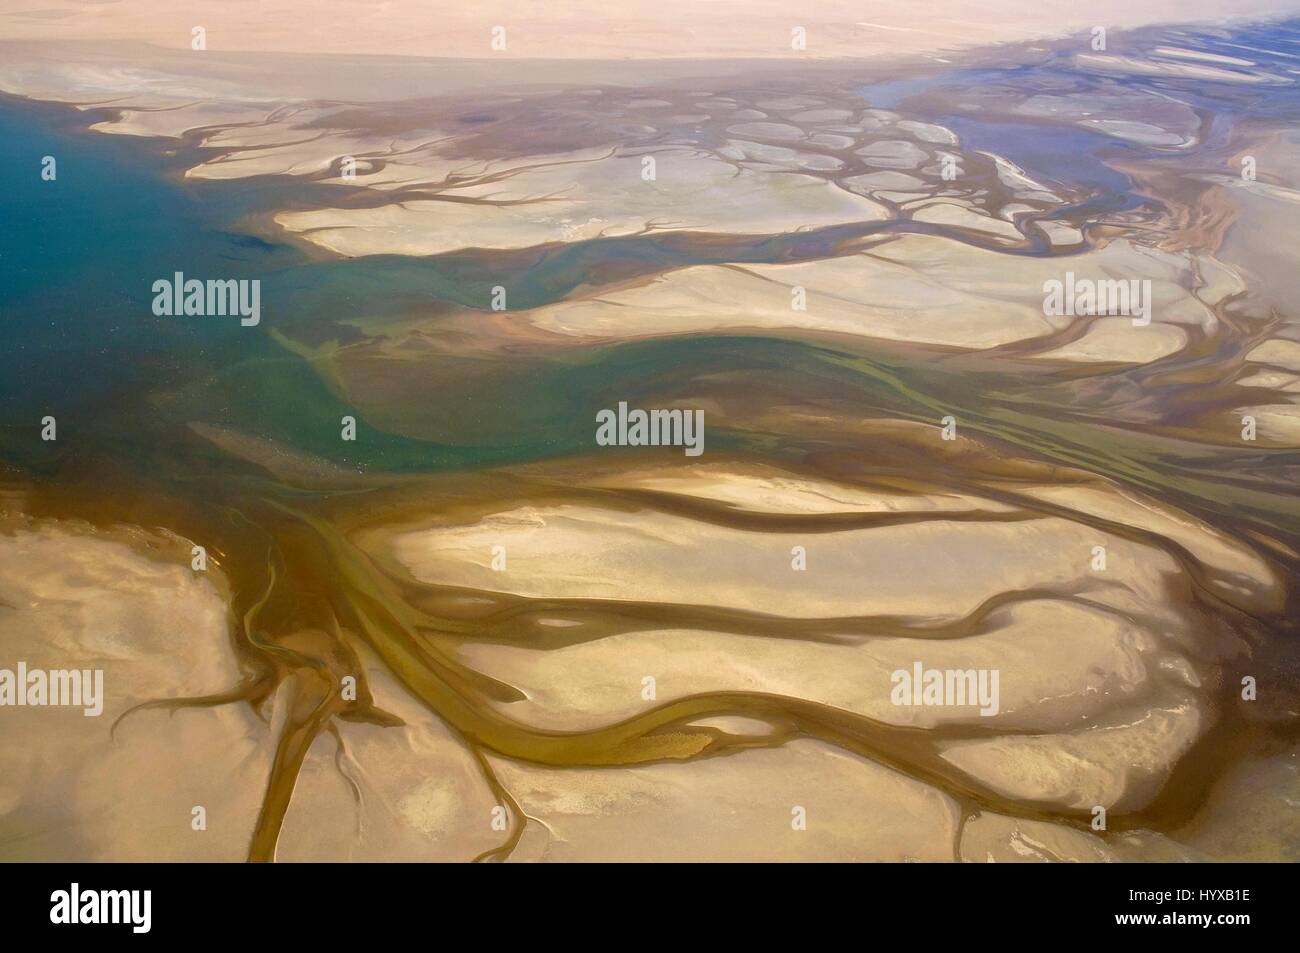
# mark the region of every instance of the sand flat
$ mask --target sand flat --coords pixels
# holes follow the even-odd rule
[[[396,557],[424,582],[535,597],[698,603],[799,618],[825,618],[880,613],[938,619],[964,615],[1000,590],[1033,587],[1035,579],[1088,580],[1091,538],[1082,538],[1067,520],[1048,518],[1011,523],[932,520],[909,525],[809,534],[734,530],[662,512],[603,510],[584,504],[508,507],[472,523],[402,532],[392,541]],[[1167,558],[1154,552],[1131,563],[1130,584],[1158,598],[1161,573],[1173,568]],[[806,574],[792,570],[792,549],[805,546],[813,569]],[[492,570],[492,546],[504,547],[509,559],[506,571]],[[1132,550],[1129,542],[1094,532],[1095,538],[1117,552]],[[699,579],[710,580],[706,591],[697,585]]]
[[[589,298],[574,298],[527,312],[528,321],[545,330],[572,336],[626,338],[742,328],[805,330],[977,349],[994,347],[1045,336],[1069,323],[1070,317],[1044,315],[1044,283],[1064,280],[1068,271],[1083,280],[1137,279],[1151,281],[1152,326],[1134,327],[1131,319],[1101,324],[1080,342],[1047,349],[1044,356],[1062,360],[1140,363],[1166,356],[1187,340],[1177,323],[1212,328],[1217,322],[1206,301],[1187,291],[1195,262],[1193,258],[1119,241],[1075,255],[1054,258],[1010,257],[936,236],[906,234],[861,254],[794,264],[766,265],[692,266]],[[802,289],[806,309],[797,309],[798,289]]]
[[[1109,810],[1139,810],[1155,797],[1179,758],[1185,753],[1202,730],[1205,715],[1197,704],[1190,700],[1174,705],[1142,712],[1129,723],[1086,728],[1076,733],[1004,738],[988,741],[954,742],[946,748],[943,758],[1007,796],[1085,811],[1099,805]]]
[[[951,640],[836,634],[833,626],[824,629],[825,641],[693,630],[637,630],[551,650],[488,644],[462,644],[458,655],[471,667],[524,690],[527,700],[501,705],[503,713],[547,729],[580,730],[616,722],[652,707],[641,695],[644,676],[656,678],[656,705],[698,694],[747,691],[806,699],[888,724],[928,729],[946,725],[1061,730],[1104,715],[1122,700],[1145,696],[1165,652],[1157,636],[1112,615],[1042,598],[997,612],[979,634]],[[928,669],[999,670],[999,711],[982,714],[978,703],[939,707],[892,703],[893,672],[911,671],[918,660]]]
[[[0,639],[6,668],[24,660],[30,669],[102,669],[104,714],[87,718],[80,708],[5,707],[2,714],[6,734],[24,742],[0,747],[0,854],[11,860],[118,861],[236,861],[244,859],[270,767],[273,747],[265,726],[246,705],[135,712],[119,725],[116,743],[109,736],[114,721],[133,706],[158,699],[190,697],[233,689],[242,677],[232,649],[225,601],[210,580],[180,561],[184,549],[140,531],[97,533],[85,526],[30,523],[0,535]],[[200,832],[190,826],[195,805],[207,809],[208,829]],[[150,549],[171,551],[168,560],[145,554]]]
[[[492,763],[525,812],[540,822],[522,841],[514,859],[558,861],[825,860],[950,861],[958,814],[957,803],[940,791],[873,762],[814,741],[799,740],[775,749],[759,749],[691,764],[660,764],[629,771],[574,769],[558,771],[493,758]],[[792,829],[793,809],[804,808],[806,830]]]

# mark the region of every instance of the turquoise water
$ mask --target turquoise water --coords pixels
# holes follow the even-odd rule
[[[236,321],[206,318],[172,319],[152,315],[152,281],[178,270],[197,276],[258,277],[294,261],[297,254],[233,232],[230,225],[256,202],[258,187],[232,188],[204,195],[180,182],[175,161],[170,169],[155,144],[83,131],[84,114],[0,99],[0,159],[11,172],[0,231],[0,317],[8,345],[0,353],[0,420],[19,455],[42,415],[53,414],[60,422],[60,444],[65,448],[116,419],[146,428],[152,423],[150,407],[135,404],[146,392],[187,387],[239,362],[266,356],[270,350],[266,336],[246,333]],[[57,159],[57,179],[45,182],[40,175],[43,155]]]
[[[296,200],[310,204],[313,187],[282,176],[219,182],[186,181],[181,173],[200,159],[174,142],[92,133],[85,112],[0,97],[0,163],[15,171],[13,185],[0,204],[0,316],[8,341],[0,356],[0,439],[7,457],[38,470],[72,453],[115,456],[137,466],[164,462],[190,420],[222,425],[344,464],[392,470],[428,470],[539,458],[590,449],[595,410],[644,393],[666,377],[774,367],[824,376],[816,351],[796,343],[728,337],[653,341],[593,348],[583,355],[528,360],[495,379],[491,397],[443,392],[436,406],[412,408],[412,414],[453,421],[463,440],[452,446],[385,433],[340,399],[306,361],[279,345],[272,332],[305,332],[316,342],[356,335],[338,322],[452,306],[483,307],[496,283],[508,285],[513,309],[561,299],[600,268],[626,275],[709,261],[771,261],[825,256],[842,240],[880,228],[879,223],[713,245],[704,252],[680,235],[581,243],[536,254],[450,255],[429,259],[389,256],[322,261],[244,231],[249,215]],[[192,278],[260,279],[262,324],[245,329],[235,317],[157,317],[152,312],[152,283],[179,271]],[[339,420],[347,413],[359,418],[362,436],[355,444],[339,440]],[[46,414],[59,420],[59,443],[48,446],[35,439]],[[45,182],[39,173],[45,154],[57,159],[57,179]],[[515,424],[507,436],[489,423],[504,416]],[[711,446],[725,445],[728,436],[711,427]]]
[[[339,419],[358,412],[339,400],[304,361],[270,338],[273,328],[364,313],[365,302],[402,301],[401,272],[430,295],[455,301],[456,282],[419,269],[418,262],[312,263],[297,250],[240,232],[240,220],[267,204],[268,191],[282,202],[302,187],[282,177],[213,183],[183,181],[181,171],[194,163],[192,156],[166,156],[176,143],[91,133],[84,113],[0,98],[0,162],[12,175],[0,208],[0,322],[6,338],[0,353],[0,431],[8,457],[37,468],[56,454],[118,447],[139,454],[190,420],[227,425],[338,461],[397,469],[447,466],[541,454],[552,448],[554,435],[505,447],[446,447],[365,428],[365,440],[346,445],[339,438]],[[233,317],[155,317],[152,283],[177,271],[198,278],[261,279],[263,323],[246,329]],[[34,440],[45,414],[59,420],[59,443],[51,447]],[[50,154],[58,162],[55,181],[41,179],[42,157]]]

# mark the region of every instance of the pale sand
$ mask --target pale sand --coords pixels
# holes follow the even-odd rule
[[[854,176],[842,180],[842,185],[862,194],[870,194],[877,191],[890,190],[896,193],[901,190],[919,189],[928,186],[923,180],[910,174],[896,171],[881,171]]]
[[[1255,347],[1245,357],[1249,361],[1267,364],[1300,374],[1300,343],[1285,339],[1272,339]]]
[[[132,529],[100,534],[80,525],[34,524],[9,528],[0,538],[0,640],[5,668],[24,660],[31,669],[101,668],[104,672],[105,707],[101,717],[85,717],[81,709],[18,707],[2,709],[6,736],[24,743],[0,745],[0,855],[9,860],[82,861],[243,861],[269,773],[272,745],[265,726],[246,705],[134,713],[119,725],[116,742],[108,734],[115,719],[133,705],[157,699],[187,697],[230,690],[242,680],[233,652],[225,603],[209,578],[188,568],[188,547]],[[207,808],[207,831],[191,830],[192,807]]]
[[[1076,732],[954,742],[947,746],[942,757],[971,776],[1008,797],[1086,811],[1100,805],[1108,810],[1130,811],[1143,809],[1158,794],[1176,763],[1206,727],[1200,705],[1189,698],[1180,704],[1140,711],[1132,717],[1109,725],[1089,727]]]
[[[1185,548],[1198,563],[1218,596],[1250,612],[1261,613],[1278,611],[1284,605],[1285,595],[1282,583],[1270,565],[1247,548],[1202,521],[1157,500],[1105,483],[1089,485],[1072,484],[1068,486],[1017,482],[1006,484],[1006,489],[1020,493],[1031,499],[1051,503],[1082,513],[1145,530]]]
[[[647,489],[670,495],[712,500],[746,512],[809,514],[896,512],[960,513],[975,510],[988,513],[1015,511],[1013,504],[951,490],[850,485],[805,477],[766,464],[722,462],[621,469],[614,473],[595,472],[588,485],[614,488]],[[1250,612],[1271,612],[1280,609],[1285,598],[1282,584],[1272,567],[1254,552],[1203,521],[1155,499],[1096,478],[1088,482],[1048,483],[985,481],[985,485],[1082,514],[1145,530],[1185,548],[1201,567],[1219,596]]]
[[[124,109],[114,119],[94,123],[88,127],[94,131],[112,134],[178,138],[188,130],[242,123],[261,123],[273,106],[266,104],[212,100],[175,105],[168,101],[152,108]]]
[[[914,143],[904,140],[880,140],[857,150],[857,154],[866,161],[868,165],[887,170],[908,170],[916,168],[929,158],[929,153]]]
[[[355,110],[331,104],[303,104],[291,109],[264,107],[264,122],[203,129],[203,144],[223,152],[187,171],[188,178],[230,178],[256,174],[305,174],[321,171],[331,160],[348,154],[359,158],[355,179],[327,178],[322,181],[386,190],[401,185],[435,186],[449,198],[490,196],[498,200],[515,198],[538,183],[578,188],[568,180],[594,171],[597,182],[610,174],[597,160],[622,155],[680,155],[688,143],[697,152],[759,172],[836,172],[846,163],[823,149],[843,150],[874,137],[864,130],[887,125],[876,117],[851,126],[805,118],[800,126],[779,122],[758,122],[727,126],[731,107],[709,107],[710,111],[682,117],[637,109],[638,100],[616,91],[586,101],[600,108],[600,146],[563,154],[547,154],[541,149],[525,158],[467,156],[461,144],[476,133],[455,121],[453,104],[445,101],[430,114],[427,104],[413,103],[388,116],[405,123],[380,134],[349,131],[358,118]],[[927,144],[939,129],[955,142],[956,136],[940,127],[892,119],[896,131],[916,136],[918,141],[877,141],[859,151],[864,154],[886,147],[908,149],[910,167],[934,159]],[[553,124],[565,124],[578,141],[593,140],[592,117],[581,117],[584,94],[576,91],[563,106],[564,114],[555,113],[553,101],[541,101],[537,108],[548,111]],[[188,130],[187,107],[150,111],[150,130],[158,131],[170,120],[173,136]],[[134,133],[138,124],[135,110],[122,110],[123,121],[96,124],[101,131]],[[497,95],[479,106],[484,111],[521,104],[521,97]],[[716,137],[735,134],[738,128],[769,143],[740,138],[715,142]],[[836,110],[787,111],[788,118],[819,116]],[[511,153],[532,134],[525,128],[509,144]],[[476,179],[491,174],[490,189],[475,189]],[[931,164],[921,173],[937,179],[942,170]],[[468,148],[490,154],[491,147],[478,143]],[[557,163],[577,164],[576,168],[547,168]],[[855,176],[849,182],[865,182],[871,176]],[[673,137],[667,144],[660,140],[670,129]],[[520,182],[509,182],[521,172],[528,173]],[[919,186],[922,180],[905,177]]]
[[[1005,88],[975,86],[945,93],[950,103],[963,111],[989,118],[1008,117],[1027,117],[1074,124],[1081,128],[1125,141],[1171,150],[1183,149],[1199,141],[1201,119],[1192,107],[1174,98],[1153,96],[1139,89],[1129,89],[1115,83],[1083,84],[1074,89],[1063,88],[1047,91],[1030,87],[1022,91]]]
[[[1041,821],[1011,817],[989,812],[983,812],[966,822],[962,831],[960,854],[963,861],[997,863],[1112,862],[1119,859],[1101,838],[1087,832]]]
[[[563,156],[534,156],[504,180],[456,189],[448,194],[468,199],[490,199],[486,204],[431,200],[413,200],[373,209],[324,209],[276,214],[276,223],[292,232],[307,232],[309,240],[342,255],[392,254],[429,255],[474,247],[504,249],[662,231],[692,230],[727,234],[762,235],[886,218],[883,207],[822,180],[797,173],[751,171],[699,150],[679,148],[654,151],[655,179],[643,180],[641,156],[590,152]]]
[[[1168,556],[1099,532],[1080,533],[1075,523],[1052,517],[1008,523],[933,519],[915,524],[812,534],[744,531],[650,510],[627,512],[570,504],[550,506],[521,505],[486,515],[475,523],[417,530],[400,534],[393,542],[395,555],[418,579],[430,583],[540,598],[603,599],[699,604],[800,618],[821,618],[881,614],[937,619],[963,616],[1000,591],[1030,588],[1045,581],[1088,587],[1090,547],[1100,543],[1116,554],[1113,564],[1126,566],[1125,583],[1132,589],[1158,603],[1164,574],[1174,570]],[[792,549],[798,545],[807,549],[809,571],[792,570]],[[505,546],[509,566],[498,572],[491,568],[492,546]]]
[[[28,42],[7,38],[0,32],[0,90],[41,100],[100,105],[109,103],[129,109],[221,101],[270,104],[371,104],[444,97],[477,98],[487,91],[504,96],[553,87],[582,91],[593,97],[603,96],[607,85],[635,88],[663,83],[688,84],[694,79],[751,76],[756,70],[786,73],[841,72],[844,65],[838,60],[790,59],[538,59],[517,57],[437,58],[393,55],[307,54],[176,50],[142,43],[54,39],[47,42]],[[731,119],[765,118],[765,113],[749,116],[734,112]],[[717,108],[736,109],[702,93]]]
[[[882,206],[861,196],[879,184],[869,175],[848,176],[841,185],[829,177],[845,168],[845,161],[818,149],[848,147],[861,138],[816,131],[820,128],[853,129],[895,121],[871,117],[855,127],[756,122],[730,126],[774,139],[766,143],[731,138],[719,145],[698,128],[684,145],[678,128],[666,146],[651,134],[659,127],[616,123],[603,132],[604,145],[570,152],[494,160],[464,156],[464,129],[409,133],[395,139],[385,136],[357,137],[331,125],[335,120],[327,109],[312,108],[301,114],[280,114],[263,127],[239,127],[207,133],[204,143],[227,152],[189,170],[190,177],[232,177],[272,173],[300,175],[321,172],[341,155],[359,156],[356,178],[347,182],[337,176],[322,181],[386,190],[417,185],[427,193],[375,209],[319,209],[281,213],[274,218],[279,226],[335,253],[350,256],[385,253],[434,254],[466,248],[512,248],[667,230],[688,230],[726,234],[771,234],[829,225],[877,221],[890,217]],[[955,189],[940,180],[939,156],[923,145],[945,129],[928,124],[897,121],[895,128],[924,139],[875,141],[857,151],[871,164],[912,168],[935,182],[904,176],[906,181],[950,195]],[[917,213],[918,218],[967,229],[998,242],[1021,242],[1023,236],[1005,220],[949,204]],[[1052,204],[1061,200],[1004,171],[1015,167],[992,156],[1003,184],[1016,195]],[[896,189],[880,196],[897,199]],[[815,110],[790,115],[818,115]]]
[[[366,646],[354,646],[365,663],[365,681],[378,707],[400,718],[407,724],[393,728],[336,720],[344,749],[340,756],[336,740],[325,732],[317,736],[297,780],[276,852],[277,861],[421,862],[426,861],[467,861],[501,844],[506,835],[491,828],[492,809],[498,803],[471,754],[438,717],[397,683]]]
[[[1135,327],[1130,320],[1096,322],[1080,341],[1049,350],[1041,355],[1062,360],[1140,363],[1168,355],[1186,342],[1185,332],[1169,325],[1188,324],[1208,330],[1216,326],[1210,294],[1229,290],[1205,287],[1192,294],[1199,257],[1147,248],[1121,239],[1077,254],[1048,259],[1005,255],[936,236],[905,235],[879,245],[862,254],[795,264],[706,266],[684,268],[589,298],[573,298],[524,313],[530,322],[544,330],[573,336],[629,338],[744,328],[807,330],[967,348],[988,348],[1044,336],[1079,318],[1043,315],[1044,283],[1073,272],[1078,280],[1149,279],[1152,283],[1152,325]],[[795,310],[796,288],[806,289],[806,310]]]
[[[1243,417],[1250,416],[1255,419],[1257,439],[1269,445],[1291,447],[1300,447],[1300,404],[1291,403],[1248,406],[1233,410],[1229,426],[1236,428]]]
[[[1271,756],[1250,758],[1232,767],[1214,786],[1207,801],[1190,823],[1176,831],[1172,836],[1211,857],[1260,862],[1297,862],[1300,857],[1300,748],[1294,745]]]
[[[1055,203],[1061,201],[1060,197],[1035,180],[1016,164],[1002,157],[992,153],[980,153],[993,160],[999,181],[1021,198]]]
[[[837,513],[901,512],[957,513],[978,510],[991,513],[1012,511],[1013,507],[996,501],[955,493],[927,493],[864,487],[803,478],[777,468],[755,464],[742,471],[726,463],[697,463],[670,467],[650,467],[594,477],[587,485],[650,490],[674,496],[710,500],[747,512],[823,515]]]
[[[1135,327],[1130,317],[1102,317],[1092,321],[1081,338],[1055,348],[1030,355],[1033,359],[1056,360],[1079,363],[1102,362],[1127,363],[1148,363],[1178,352],[1187,344],[1187,334],[1182,328],[1171,324],[1158,324],[1154,321],[1147,327]]]
[[[1300,376],[1289,372],[1272,370],[1257,370],[1246,374],[1236,379],[1235,383],[1242,386],[1257,387],[1288,393],[1300,393]]]
[[[1238,66],[1249,67],[1256,64],[1251,60],[1237,57],[1211,53],[1205,51],[1171,47],[1157,47],[1152,52],[1157,55],[1168,58],[1183,59],[1189,59],[1230,66]]]
[[[805,330],[970,348],[986,348],[1050,334],[1055,328],[1042,314],[1040,293],[1023,283],[1004,282],[1001,272],[987,270],[988,256],[1003,257],[925,236],[905,236],[873,253],[796,264],[766,265],[696,266],[666,273],[641,284],[602,292],[598,297],[570,299],[525,313],[528,320],[544,330],[571,336],[629,338],[732,329]],[[796,288],[806,289],[806,310],[795,310]],[[961,274],[944,275],[943,266],[957,266]],[[1005,294],[988,293],[994,285]]]
[[[762,737],[772,734],[773,730],[772,726],[766,722],[757,719],[733,715],[721,715],[698,719],[690,723],[690,727],[708,727],[715,728],[728,734],[756,737]]]
[[[959,813],[957,803],[937,789],[870,761],[817,741],[797,740],[774,749],[757,749],[691,763],[666,763],[614,770],[550,769],[493,758],[492,765],[527,814],[539,820],[531,823],[512,859],[560,861],[758,861],[762,860],[901,861],[951,861]],[[807,830],[792,830],[793,808],[804,807]]]
[[[458,655],[468,666],[525,691],[527,700],[500,705],[503,713],[541,728],[579,731],[615,722],[677,699],[705,693],[749,691],[806,699],[892,725],[929,729],[945,725],[969,725],[998,729],[1067,730],[1086,720],[1097,720],[1132,698],[1160,694],[1161,665],[1181,656],[1154,634],[1108,613],[1042,598],[993,614],[984,632],[958,639],[836,635],[834,625],[821,632],[833,642],[683,629],[646,629],[549,650],[494,644],[463,644]],[[894,671],[911,671],[918,660],[928,669],[999,669],[999,711],[985,716],[977,704],[938,706],[891,703]],[[656,696],[652,702],[641,698],[643,677],[655,678]]]
[[[206,27],[208,51],[247,50],[475,57],[492,55],[492,27],[505,26],[507,45],[500,58],[708,57],[876,57],[935,52],[1089,31],[1096,24],[1128,27],[1157,22],[1190,22],[1295,9],[1293,0],[1150,0],[1139,5],[1121,0],[1102,0],[1084,7],[1068,0],[1049,0],[1031,5],[1004,3],[972,9],[965,0],[937,0],[922,9],[903,0],[883,0],[866,9],[850,0],[824,0],[795,9],[780,0],[717,0],[704,5],[688,0],[631,0],[613,6],[601,0],[567,0],[563,15],[525,0],[489,0],[431,10],[425,0],[391,0],[373,14],[359,15],[356,5],[340,1],[264,0],[255,5],[199,0],[180,7],[165,0],[121,0],[110,11],[74,0],[17,0],[9,5],[0,36],[25,39],[131,39],[188,50],[194,25]],[[792,31],[797,26],[806,32],[806,51],[792,50]]]
[[[1035,226],[1046,235],[1051,243],[1055,246],[1070,246],[1082,244],[1084,240],[1084,233],[1078,228],[1065,222],[1049,221],[1038,221]]]
[[[1246,297],[1257,303],[1262,314],[1271,311],[1284,322],[1294,337],[1300,316],[1293,304],[1300,299],[1300,259],[1294,239],[1300,188],[1300,130],[1289,128],[1250,142],[1243,152],[1225,163],[1233,174],[1202,176],[1217,186],[1213,199],[1222,203],[1237,224],[1227,230],[1216,258],[1252,277]],[[1248,154],[1256,160],[1258,179],[1246,182],[1239,173],[1241,159]],[[1269,345],[1268,354],[1277,345]]]
[[[115,742],[108,734],[115,719],[134,705],[163,698],[187,698],[229,691],[243,680],[231,646],[227,607],[210,577],[177,560],[190,544],[127,528],[99,534],[80,524],[18,524],[0,538],[0,640],[5,668],[24,660],[30,669],[103,668],[106,705],[100,717],[85,717],[81,709],[6,707],[0,717],[25,743],[0,748],[0,855],[10,860],[127,861],[244,861],[270,771],[274,743],[285,715],[289,683],[283,684],[261,719],[242,701],[213,707],[135,711],[120,724]],[[395,728],[337,721],[346,751],[337,766],[335,740],[326,732],[317,737],[295,786],[276,855],[277,860],[468,860],[500,844],[504,835],[491,829],[491,809],[497,803],[472,757],[436,715],[410,697],[360,645],[367,679],[378,705],[407,722]],[[207,808],[207,831],[190,828],[195,805]]]
[[[973,231],[998,241],[1014,244],[1024,242],[1024,237],[1016,226],[1009,222],[973,210],[951,202],[936,202],[924,205],[912,212],[911,217],[913,221],[944,225],[959,229]]]
[[[986,811],[972,818],[963,826],[960,853],[963,863],[1103,863],[1126,862],[1183,863],[1212,860],[1211,856],[1156,832],[1140,829],[1101,835],[1087,829],[1093,819],[1090,812],[1080,823],[1070,826],[1023,818],[1017,818]]]
[[[1095,53],[1086,53],[1075,56],[1075,64],[1085,70],[1131,75],[1156,76],[1227,83],[1252,84],[1275,84],[1291,82],[1288,77],[1256,69],[1248,71],[1188,63],[1162,62],[1123,56]]]

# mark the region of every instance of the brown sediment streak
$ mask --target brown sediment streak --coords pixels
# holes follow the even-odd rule
[[[763,631],[762,619],[741,614],[729,621],[717,610],[573,600],[523,600],[512,609],[498,608],[468,624],[436,618],[409,604],[412,587],[376,571],[376,564],[347,541],[337,527],[320,517],[278,508],[281,515],[259,514],[259,526],[272,528],[283,550],[293,551],[293,579],[333,580],[337,594],[329,598],[330,609],[343,631],[355,633],[373,647],[404,684],[451,725],[471,746],[497,799],[508,806],[512,822],[506,843],[481,859],[508,855],[522,832],[522,811],[483,761],[481,751],[550,766],[622,766],[718,755],[750,747],[779,746],[790,734],[736,740],[709,729],[687,727],[691,720],[718,714],[744,714],[790,724],[797,733],[827,741],[937,785],[968,804],[1017,816],[1083,821],[1083,814],[1031,808],[972,783],[937,757],[936,745],[945,740],[1031,733],[1030,729],[943,728],[922,730],[892,726],[801,699],[740,692],[712,693],[676,700],[629,719],[583,732],[540,731],[498,714],[481,702],[475,676],[433,646],[422,632],[455,630],[484,637],[522,612],[617,613],[640,624],[693,625],[714,630]],[[295,668],[288,676],[299,696],[286,702],[288,712],[250,859],[270,859],[302,758],[316,733],[345,710],[332,702],[334,679],[320,679],[319,661],[259,634],[262,614],[274,614],[278,590],[292,581],[277,577],[274,560],[268,562],[268,585],[248,607],[244,618],[250,644]],[[983,618],[1001,606],[1037,598],[1073,599],[1067,592],[1001,592],[966,617],[939,626],[901,619],[773,620],[765,635],[813,639],[821,629],[849,630],[855,622],[874,633],[960,639],[977,631]],[[1206,592],[1198,564],[1182,547],[1151,532],[1075,512],[1071,515],[1090,525],[1165,550],[1195,577],[1197,595],[1211,612],[1230,611],[1221,598]],[[924,519],[924,514],[870,514],[807,520],[813,535],[853,526],[906,525]],[[753,533],[770,523],[760,515],[712,512],[714,521],[740,524]],[[630,498],[671,507],[669,496],[633,492]],[[679,507],[698,519],[709,507],[693,500]],[[1165,821],[1188,814],[1196,802],[1186,799],[1175,813],[1164,813]],[[1015,494],[984,488],[990,499],[1013,500]],[[390,521],[396,517],[392,501],[376,506]],[[1071,513],[1064,508],[1044,503],[1035,519],[1045,512]],[[1007,514],[983,513],[982,519],[997,519]],[[604,500],[611,491],[589,494]],[[775,521],[785,529],[793,518]],[[1143,814],[1127,823],[1150,820]],[[299,683],[305,665],[309,679]]]
[[[534,819],[525,814],[516,800],[501,783],[492,767],[479,749],[471,746],[474,758],[491,790],[502,807],[508,808],[510,827],[505,841],[497,847],[489,849],[473,859],[477,862],[496,862],[506,860],[518,844],[528,821]]]
[[[404,525],[430,520],[454,526],[522,497],[532,504],[582,503],[614,512],[670,512],[699,524],[753,535],[798,532],[812,540],[842,532],[911,528],[936,519],[955,524],[1025,526],[1055,516],[1167,554],[1190,583],[1189,596],[1207,627],[1249,634],[1257,647],[1277,618],[1253,615],[1217,592],[1202,559],[1160,532],[1025,494],[1034,485],[1104,487],[1095,476],[1055,465],[1021,462],[968,449],[960,470],[926,450],[909,465],[906,440],[895,441],[892,467],[866,449],[809,455],[806,469],[852,486],[975,494],[989,505],[910,512],[846,512],[802,516],[741,510],[685,494],[630,488],[577,489],[561,467],[467,478],[429,479],[311,500],[242,497],[205,506],[155,494],[146,505],[181,533],[208,540],[230,585],[237,643],[255,675],[235,690],[201,698],[152,702],[152,706],[215,705],[242,702],[279,715],[275,754],[248,859],[271,861],[306,753],[321,731],[337,736],[338,719],[393,723],[374,703],[350,639],[364,640],[405,687],[445,721],[473,754],[494,797],[511,821],[500,845],[479,855],[481,860],[506,859],[515,848],[529,819],[493,771],[484,754],[555,767],[642,765],[732,755],[754,748],[773,748],[801,735],[825,741],[923,781],[955,797],[966,815],[976,809],[1087,828],[1088,812],[1008,797],[956,769],[939,755],[949,741],[1035,735],[1033,727],[946,725],[922,729],[889,724],[804,698],[743,691],[705,692],[656,705],[637,715],[581,731],[540,730],[498,711],[514,690],[454,659],[444,639],[508,644],[512,628],[549,613],[588,621],[580,636],[561,629],[532,644],[545,651],[651,626],[687,628],[809,642],[902,637],[955,642],[979,635],[991,615],[1016,604],[1051,599],[1137,620],[1141,618],[1060,586],[999,591],[953,619],[881,615],[800,619],[709,606],[594,599],[523,598],[504,593],[477,593],[487,601],[472,612],[453,605],[472,590],[419,583],[394,562],[382,544]],[[1138,812],[1116,814],[1112,829],[1170,829],[1196,812],[1209,781],[1229,756],[1216,742],[1233,722],[1233,678],[1223,677],[1214,693],[1218,721],[1179,764],[1160,797]],[[104,498],[47,487],[31,491],[26,508],[110,524],[121,518]],[[732,735],[690,722],[722,714],[751,716],[781,728],[764,737]],[[358,702],[343,703],[337,688],[344,674],[358,678]],[[119,505],[138,519],[144,499]],[[1283,578],[1293,578],[1284,566],[1265,560]]]

